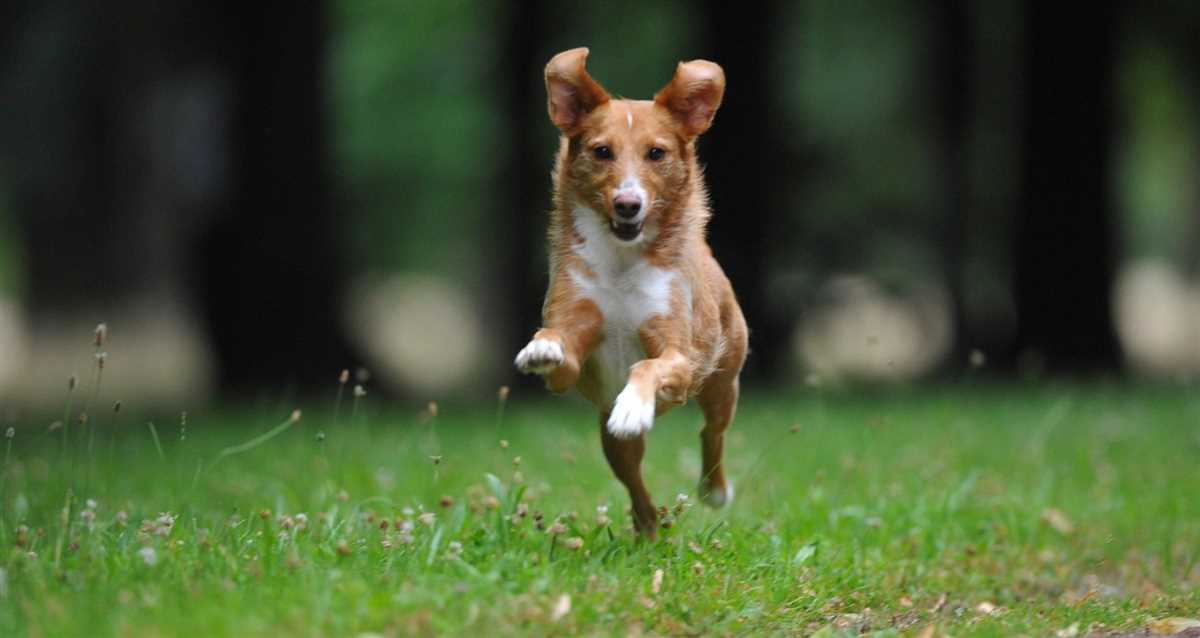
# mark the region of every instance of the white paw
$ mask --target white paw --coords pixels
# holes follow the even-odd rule
[[[732,482],[727,480],[724,489],[714,489],[706,484],[702,481],[698,491],[699,491],[702,501],[711,508],[718,509],[728,505],[734,499],[734,490]]]
[[[655,402],[645,400],[640,396],[640,392],[632,384],[628,384],[617,397],[607,422],[607,429],[614,437],[623,439],[634,438],[643,434],[652,427],[655,414]]]
[[[547,374],[562,364],[564,360],[564,352],[562,346],[557,342],[544,339],[533,339],[516,355],[515,364],[519,371],[526,374]]]

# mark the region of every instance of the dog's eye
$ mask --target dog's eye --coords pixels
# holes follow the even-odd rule
[[[652,161],[657,161],[662,159],[665,154],[665,150],[661,148],[657,147],[652,147],[647,154],[647,158]]]
[[[593,153],[596,159],[603,160],[609,160],[613,158],[611,147],[605,146],[598,146],[593,149]]]

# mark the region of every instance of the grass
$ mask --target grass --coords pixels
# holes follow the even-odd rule
[[[0,545],[0,635],[359,635],[364,634],[705,635],[1038,635],[1140,632],[1160,618],[1198,615],[1200,596],[1200,396],[1183,390],[1084,387],[1030,388],[944,388],[907,392],[746,395],[728,442],[727,466],[738,490],[733,507],[719,512],[691,506],[699,466],[694,407],[662,417],[651,434],[645,474],[658,503],[672,507],[671,524],[656,543],[638,542],[631,533],[626,497],[603,463],[593,413],[575,401],[514,403],[507,406],[384,411],[368,403],[334,428],[332,411],[290,419],[291,407],[188,414],[186,437],[160,418],[153,440],[143,422],[93,418],[84,428],[98,428],[89,456],[77,423],[66,454],[58,431],[18,427],[3,469]]]

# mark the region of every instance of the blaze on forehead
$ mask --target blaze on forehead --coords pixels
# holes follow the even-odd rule
[[[687,137],[668,109],[650,101],[614,100],[595,109],[584,117],[579,128],[579,134],[586,140],[598,139],[618,145],[630,143],[667,142],[678,139],[682,142],[687,142]]]

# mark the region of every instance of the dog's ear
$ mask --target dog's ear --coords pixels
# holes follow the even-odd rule
[[[586,48],[576,48],[558,54],[552,58],[545,68],[545,78],[548,102],[548,110],[551,121],[561,130],[568,135],[574,134],[578,129],[584,116],[598,106],[611,100],[609,94],[586,71],[586,59],[590,50]]]
[[[654,101],[669,110],[679,123],[686,137],[691,139],[707,131],[722,100],[725,87],[725,77],[722,68],[717,64],[704,60],[694,60],[679,63],[673,78],[668,84],[655,95]]]

